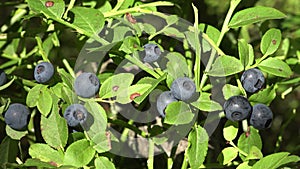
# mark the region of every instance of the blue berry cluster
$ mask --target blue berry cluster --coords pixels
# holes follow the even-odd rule
[[[249,123],[255,128],[260,130],[269,128],[271,126],[273,118],[273,114],[270,108],[264,104],[257,104],[252,107],[248,99],[242,96],[233,96],[226,100],[223,106],[224,111],[227,119],[228,119],[232,121],[241,121],[247,119],[249,119]],[[257,92],[262,89],[265,83],[265,78],[262,73],[259,69],[254,68],[244,71],[241,77],[241,80],[244,90],[249,93],[253,93]]]
[[[187,77],[182,77],[175,79],[171,85],[170,91],[165,91],[161,93],[158,97],[157,102],[157,109],[159,113],[162,117],[165,117],[165,110],[168,105],[173,102],[178,101],[180,100],[185,101],[189,100],[196,92],[196,88],[195,84],[193,80]]]

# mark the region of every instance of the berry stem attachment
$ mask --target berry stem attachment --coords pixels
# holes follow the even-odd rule
[[[242,121],[242,127],[244,132],[247,133],[249,132],[247,119],[246,119]]]

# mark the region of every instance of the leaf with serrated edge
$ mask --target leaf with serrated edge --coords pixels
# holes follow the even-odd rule
[[[208,146],[208,136],[206,130],[200,126],[196,126],[194,130],[191,131],[188,137],[189,147],[188,145],[187,154],[189,160],[189,164],[190,164],[192,169],[198,169],[203,163],[207,154]]]

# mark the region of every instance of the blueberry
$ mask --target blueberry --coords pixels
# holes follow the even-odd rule
[[[73,104],[69,106],[68,106],[64,113],[64,118],[67,120],[67,124],[72,127],[75,127],[85,122],[87,118],[87,113],[88,113],[86,109],[83,105],[79,104]]]
[[[252,110],[252,107],[249,102],[245,97],[241,96],[233,96],[226,100],[223,106],[226,117],[228,119],[232,121],[241,121],[249,117],[250,114]]]
[[[241,77],[241,80],[243,87],[246,91],[250,93],[254,93],[261,89],[264,85],[265,81],[265,78],[263,74],[259,69],[253,68],[251,69],[247,69],[249,70],[244,71]]]
[[[148,63],[153,62],[157,60],[161,54],[161,51],[159,47],[155,44],[146,44],[145,46],[144,44],[145,56],[143,59],[143,61]]]
[[[6,83],[7,79],[5,72],[1,69],[0,70],[0,86],[1,86]]]
[[[264,104],[257,104],[253,106],[253,110],[250,119],[250,125],[251,125],[255,128],[259,130],[265,129],[270,127],[272,123],[273,115],[273,114],[270,108]]]
[[[54,68],[52,64],[48,62],[42,62],[38,64],[35,68],[34,72],[34,76],[35,80],[39,83],[44,83],[50,80],[52,77],[54,73]]]
[[[74,88],[75,91],[78,96],[85,98],[89,98],[95,96],[95,95],[99,90],[100,86],[100,82],[96,75],[93,73],[85,72],[83,73],[82,73],[75,79]]]
[[[180,100],[181,100],[185,101],[189,99],[194,95],[196,91],[196,87],[195,84],[192,79],[191,79],[187,77],[181,77],[176,79],[175,79],[171,85],[171,92],[173,93],[174,97]]]
[[[14,103],[10,105],[9,106],[4,116],[5,121],[7,125],[11,127],[12,129],[19,130],[25,130],[29,120],[29,114],[30,114],[29,110],[25,105],[18,103]]]
[[[165,109],[167,106],[168,105],[173,102],[178,101],[173,95],[171,91],[164,91],[166,92],[162,92],[159,96],[156,103],[157,109],[159,113],[162,117],[165,117]]]

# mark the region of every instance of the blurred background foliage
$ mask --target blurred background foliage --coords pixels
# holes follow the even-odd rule
[[[286,19],[268,21],[237,29],[233,29],[227,33],[220,47],[226,54],[238,56],[237,49],[237,40],[243,38],[253,45],[257,57],[261,56],[259,48],[261,35],[268,29],[272,27],[278,28],[282,31],[283,37],[282,47],[274,56],[283,57],[287,59],[292,69],[295,73],[294,76],[300,77],[300,0],[243,0],[236,10],[239,10],[254,6],[266,6],[273,7],[281,11],[287,15]],[[261,131],[261,135],[264,143],[263,150],[263,154],[268,154],[280,151],[288,151],[294,154],[300,155],[300,118],[299,114],[300,110],[300,82],[288,85],[279,85],[276,98],[272,103],[271,107],[275,115],[274,123],[271,130]],[[1,56],[0,61],[0,67],[1,69],[8,59],[3,58],[3,53],[10,52],[11,48],[7,48],[8,44],[19,43],[25,46],[28,51],[35,45],[34,34],[39,33],[47,33],[45,21],[38,18],[24,19],[20,19],[29,11],[25,1],[6,0],[0,0],[0,52]],[[213,26],[220,30],[229,6],[229,0],[168,0],[176,5],[173,7],[158,7],[158,11],[176,15],[193,23],[194,19],[192,5],[193,2],[199,10],[199,14],[200,22],[208,24]],[[58,38],[61,44],[54,46],[49,55],[51,60],[57,65],[62,65],[61,60],[66,57],[73,66],[81,48],[87,39],[70,28],[66,28],[62,25],[56,24],[55,30],[58,32]],[[113,7],[117,2],[117,0],[100,1],[86,0],[78,0],[75,5],[80,5],[93,6],[102,10],[110,10],[108,3]],[[217,148],[222,140],[222,128],[211,137],[216,139],[215,146],[213,141],[212,146]],[[15,73],[23,74],[28,79],[32,78],[32,72],[24,72],[22,68],[16,68]],[[151,0],[128,0],[129,6],[139,3],[143,3],[154,2]],[[271,85],[274,81],[283,80],[277,78],[269,77],[267,83]],[[25,31],[27,34],[26,38],[15,39],[21,36],[18,32]],[[14,46],[19,49],[18,53],[22,53],[22,46]],[[11,94],[1,90],[1,96]],[[1,37],[4,33],[8,35],[8,39]],[[0,130],[4,130],[4,124],[1,122]],[[11,90],[21,90],[12,87]],[[24,94],[23,91],[17,94]]]

